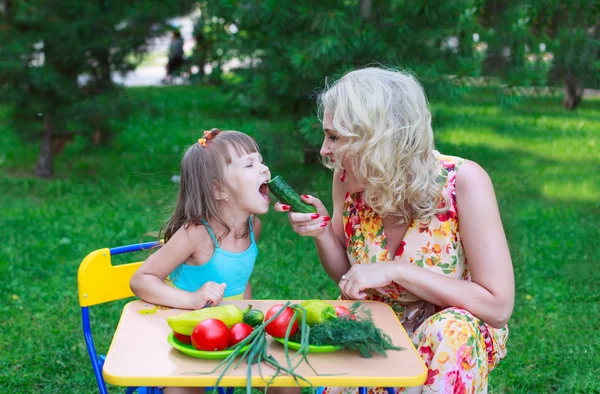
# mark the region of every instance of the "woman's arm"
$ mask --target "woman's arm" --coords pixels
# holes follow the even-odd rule
[[[288,212],[288,217],[295,232],[303,236],[312,237],[315,242],[320,261],[328,275],[338,284],[340,278],[350,267],[345,250],[345,241],[343,229],[342,218],[345,191],[343,186],[339,180],[339,174],[336,170],[333,177],[333,182],[332,193],[334,209],[333,218],[330,219],[327,209],[317,197],[301,195],[303,201],[314,206],[317,210],[317,214],[289,212],[289,207],[278,201],[274,206],[275,211],[282,212]]]
[[[465,162],[457,173],[456,194],[461,238],[471,275],[472,282],[447,277],[407,262],[354,265],[347,275],[350,279],[340,284],[342,292],[353,298],[363,298],[365,289],[383,286],[394,281],[410,292],[429,302],[444,307],[459,307],[467,310],[485,322],[496,328],[503,327],[511,317],[514,301],[514,281],[512,264],[491,180],[485,171],[474,162]]]
[[[168,242],[146,260],[133,276],[130,282],[130,287],[135,294],[146,302],[182,309],[202,309],[207,302],[218,303],[222,299],[224,286],[211,282],[206,284],[196,292],[188,292],[168,285],[163,281],[178,266],[189,258],[195,252],[196,248],[190,238],[197,239],[199,232],[206,230],[197,226],[191,226],[186,229],[182,227],[170,238]]]
[[[315,237],[314,239],[320,261],[328,275],[335,283],[339,283],[341,276],[347,272],[350,266],[346,252],[345,243],[345,237],[343,227],[343,214],[345,195],[345,190],[339,179],[340,175],[338,169],[333,174],[332,189],[333,213],[329,226],[327,226],[321,235]]]

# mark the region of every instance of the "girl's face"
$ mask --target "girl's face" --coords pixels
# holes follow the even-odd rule
[[[328,157],[331,162],[335,162],[334,154],[340,147],[345,145],[348,141],[348,137],[342,136],[334,129],[333,122],[333,115],[325,111],[323,119],[324,140],[320,152],[321,156]],[[353,172],[351,160],[344,156],[342,159],[342,165],[344,169],[340,176],[340,180],[343,184],[347,192],[352,193],[363,191],[365,187],[361,187],[359,181]]]
[[[240,155],[231,146],[229,149],[232,161],[225,169],[225,175],[228,186],[229,199],[233,202],[238,210],[245,214],[263,214],[269,211],[269,192],[266,184],[270,179],[271,176],[269,168],[263,164],[262,157],[258,152]]]

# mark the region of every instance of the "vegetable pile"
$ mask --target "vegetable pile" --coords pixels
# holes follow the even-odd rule
[[[342,306],[335,307],[327,302],[319,300],[310,300],[297,304],[286,303],[272,306],[263,317],[263,312],[249,307],[244,311],[233,305],[208,308],[166,318],[169,325],[173,330],[175,338],[182,343],[191,343],[196,349],[208,351],[231,350],[230,354],[224,359],[210,372],[199,372],[199,374],[210,374],[224,367],[215,385],[218,386],[225,373],[233,364],[237,357],[241,356],[234,365],[236,369],[245,359],[247,363],[247,393],[251,394],[252,365],[258,363],[261,376],[264,376],[260,367],[263,363],[275,369],[272,379],[266,382],[265,390],[282,371],[293,377],[299,385],[301,379],[315,389],[310,382],[294,371],[304,361],[318,375],[308,360],[309,345],[333,345],[345,349],[358,351],[362,357],[370,357],[374,354],[386,356],[386,350],[404,350],[391,343],[390,337],[374,324],[369,310],[361,309],[360,301],[353,304],[350,309]],[[285,360],[283,364],[267,353],[267,334],[277,338],[283,338]],[[292,355],[287,344],[291,342],[297,342],[300,348]]]
[[[175,338],[180,342],[186,344],[191,344],[196,350],[211,351],[220,351],[237,344],[250,335],[253,331],[253,327],[243,321],[245,316],[247,315],[256,317],[259,312],[262,316],[262,312],[257,310],[252,310],[250,305],[245,311],[233,305],[230,305],[203,309],[168,317],[167,322],[170,327],[173,331]]]

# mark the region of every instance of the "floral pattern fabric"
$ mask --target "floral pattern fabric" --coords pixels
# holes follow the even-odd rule
[[[449,308],[444,310],[413,295],[396,283],[384,287],[371,289],[367,293],[367,299],[384,302],[392,307],[428,368],[428,377],[422,389],[423,393],[486,393],[488,374],[506,354],[506,343],[508,336],[508,327],[496,329],[484,323],[465,310],[457,308]],[[471,280],[459,232],[459,221],[455,193],[456,174],[464,159],[444,155],[434,152],[439,164],[438,182],[443,185],[440,208],[449,207],[446,211],[426,219],[413,219],[397,251],[389,251],[382,218],[366,204],[359,193],[346,195],[343,217],[347,254],[351,264],[366,264],[376,262],[390,262],[401,259],[437,273],[461,280]],[[345,393],[356,393],[356,388],[330,388],[325,389],[325,394]],[[368,394],[385,393],[384,388],[370,388]],[[404,392],[404,388],[396,388],[397,393]]]

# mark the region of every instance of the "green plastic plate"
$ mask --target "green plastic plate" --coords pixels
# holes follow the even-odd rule
[[[309,345],[308,350],[309,353],[328,353],[337,351],[341,349],[341,346],[327,345],[319,345],[321,346],[313,345]],[[301,344],[296,342],[288,341],[288,347],[293,350],[297,350],[300,349]],[[284,338],[273,337],[273,339],[282,344],[284,344],[285,340]]]
[[[208,359],[224,359],[234,351],[234,349],[230,350],[216,351],[204,351],[195,349],[191,344],[185,344],[180,342],[174,337],[173,332],[170,332],[168,336],[168,342],[176,349],[189,356],[197,358]],[[242,354],[249,348],[249,344],[243,348],[241,350],[240,354]]]

